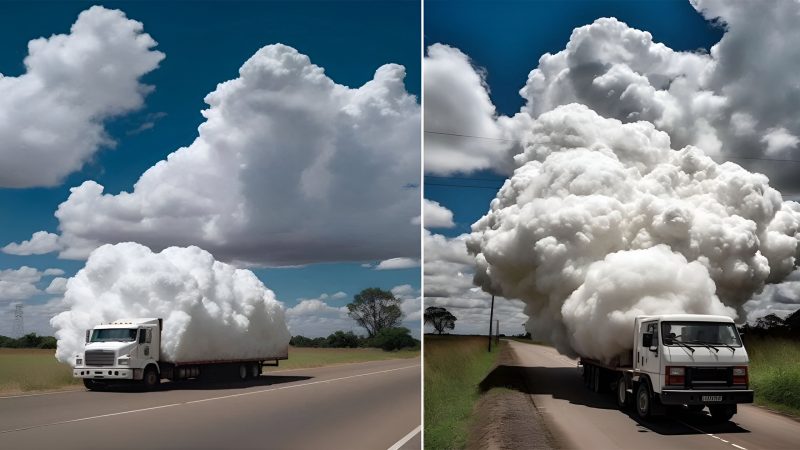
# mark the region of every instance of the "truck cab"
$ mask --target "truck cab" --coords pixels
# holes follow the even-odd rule
[[[732,318],[724,316],[682,314],[678,315],[640,316],[635,319],[632,359],[632,368],[621,376],[617,389],[618,399],[623,405],[632,395],[638,414],[643,417],[647,417],[660,406],[685,406],[690,409],[701,410],[707,406],[713,418],[723,421],[728,420],[737,412],[737,403],[753,403],[753,392],[749,387],[748,365],[750,360]]]
[[[120,320],[101,325],[86,331],[86,344],[83,352],[75,355],[75,363],[72,376],[83,379],[87,388],[96,389],[111,381],[130,380],[139,380],[150,386],[158,383],[160,378],[158,366],[160,355],[160,341],[161,319],[149,318]]]

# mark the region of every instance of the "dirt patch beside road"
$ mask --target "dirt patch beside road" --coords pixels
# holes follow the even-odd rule
[[[503,345],[498,360],[498,364],[480,384],[479,388],[483,394],[477,403],[466,449],[498,449],[543,448],[562,448],[558,441],[547,428],[541,413],[533,402],[532,396],[527,393],[532,391],[525,385],[526,380],[521,371],[517,369],[519,363],[513,350],[509,345]]]

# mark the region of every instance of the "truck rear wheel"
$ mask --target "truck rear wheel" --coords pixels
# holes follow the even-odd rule
[[[145,390],[153,390],[160,382],[160,376],[156,368],[152,366],[148,366],[145,370],[142,380],[142,385]]]
[[[630,401],[627,391],[627,388],[624,375],[621,375],[617,382],[617,404],[620,409],[625,409],[629,405]]]
[[[240,364],[238,368],[238,380],[243,381],[247,379],[249,370],[247,365],[245,364]]]
[[[639,383],[636,395],[636,408],[638,416],[643,419],[649,419],[652,414],[652,397],[648,383],[643,381]]]
[[[709,410],[713,420],[716,422],[726,422],[730,420],[737,411],[736,405],[719,405],[717,406],[710,406]]]

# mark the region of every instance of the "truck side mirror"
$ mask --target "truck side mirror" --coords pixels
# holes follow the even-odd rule
[[[86,330],[85,333],[85,343],[89,343],[90,341],[90,336],[91,330]]]
[[[648,348],[652,347],[652,342],[653,334],[651,333],[644,333],[642,337],[642,347]]]

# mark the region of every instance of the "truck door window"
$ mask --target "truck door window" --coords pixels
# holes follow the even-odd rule
[[[151,329],[147,329],[146,332],[146,343],[151,343],[152,341],[152,331]]]
[[[138,343],[142,344],[145,343],[146,334],[145,331],[140,329],[139,332],[139,336]]]

